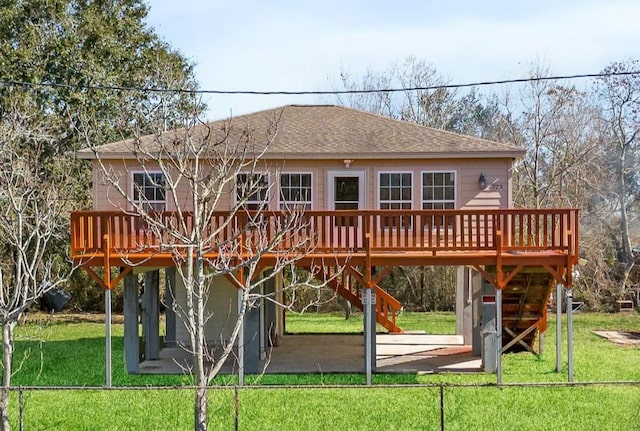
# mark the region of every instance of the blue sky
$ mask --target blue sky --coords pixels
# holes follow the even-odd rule
[[[495,1],[341,0],[272,0],[147,0],[150,6],[149,23],[162,38],[196,64],[196,75],[203,89],[230,90],[333,90],[341,69],[360,77],[367,69],[380,72],[411,55],[429,62],[450,82],[459,83],[525,77],[532,62],[541,61],[555,74],[596,73],[613,61],[640,57],[640,3],[636,0]],[[294,103],[319,103],[327,101],[315,96],[213,96],[206,99],[210,107],[208,116],[213,119]]]

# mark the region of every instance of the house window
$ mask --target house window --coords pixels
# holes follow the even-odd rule
[[[422,172],[422,209],[455,209],[455,172]]]
[[[280,208],[299,209],[310,210],[312,201],[311,190],[311,174],[307,173],[284,173],[280,175]]]
[[[407,210],[412,208],[412,173],[408,172],[391,173],[381,172],[379,175],[379,208],[393,210]],[[400,225],[404,227],[410,227],[410,218],[398,215],[393,216],[381,216],[381,223],[383,227],[395,227],[399,225],[398,220],[401,220]]]
[[[236,180],[236,192],[237,202],[241,204],[246,210],[260,210],[268,207],[268,176],[265,174],[244,174],[242,173],[237,175]]]
[[[422,172],[422,208],[431,210],[455,209],[455,172]],[[425,227],[430,225],[433,229],[442,226],[451,227],[454,222],[454,217],[450,216],[442,216],[440,217],[435,216],[424,219]]]
[[[133,174],[133,201],[137,204],[142,206],[145,210],[162,211],[166,211],[166,181],[163,173],[159,172],[138,172]]]
[[[379,173],[379,205],[380,209],[411,209],[412,205],[412,173]]]

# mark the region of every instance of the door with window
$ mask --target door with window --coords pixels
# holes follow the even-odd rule
[[[331,234],[330,243],[340,247],[349,249],[360,248],[363,246],[362,237],[364,218],[356,212],[365,208],[365,171],[330,171],[328,174],[328,210],[346,211],[344,214],[336,214],[330,222],[331,228]]]

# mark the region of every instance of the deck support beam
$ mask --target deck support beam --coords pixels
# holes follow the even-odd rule
[[[536,322],[524,331],[517,335],[514,331],[507,327],[504,327],[504,331],[513,337],[511,341],[501,349],[501,353],[505,352],[510,348],[517,343],[524,347],[527,351],[539,357],[539,353],[537,352],[531,347],[522,341],[527,335],[538,328],[539,322]]]

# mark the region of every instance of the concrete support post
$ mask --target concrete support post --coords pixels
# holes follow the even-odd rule
[[[471,305],[472,317],[472,354],[475,356],[482,356],[482,334],[483,330],[482,323],[481,299],[482,295],[482,286],[483,278],[480,273],[470,270],[471,285],[472,295],[471,299],[472,303]]]
[[[154,360],[159,358],[160,345],[159,330],[159,270],[146,272],[145,274],[144,289],[142,301],[143,331],[143,335],[145,343],[145,360]]]
[[[466,345],[472,345],[473,341],[473,332],[474,328],[473,317],[473,295],[472,274],[470,268],[459,266],[456,271],[456,333],[463,336],[463,343]]]
[[[495,297],[496,301],[496,354],[497,362],[496,366],[497,382],[498,386],[502,384],[502,348],[503,344],[502,339],[502,296],[502,290],[497,288]]]
[[[174,307],[175,293],[176,271],[175,267],[165,268],[165,293],[164,297],[165,299],[165,340],[164,345],[167,347],[176,347],[176,315]]]
[[[105,351],[105,388],[112,388],[112,360],[111,325],[111,290],[105,289]]]
[[[372,289],[363,289],[364,326],[365,361],[366,379],[367,386],[372,384],[372,373],[375,369],[376,354],[375,349],[376,320],[375,319],[375,294],[373,294]]]
[[[568,380],[571,384],[574,382],[573,351],[573,341],[572,318],[573,312],[572,293],[572,289],[566,289],[566,303],[567,325],[567,342],[568,364]]]
[[[277,308],[275,303],[267,298],[275,299],[276,291],[276,278],[274,277],[266,281],[265,286],[265,294],[267,297],[264,301],[264,316],[265,320],[264,325],[264,347],[268,350],[277,345],[278,341],[278,336],[276,326],[277,312]]]
[[[247,307],[243,324],[243,329],[244,335],[243,339],[244,359],[244,371],[247,373],[259,373],[260,349],[260,309],[257,303],[251,307]]]
[[[130,273],[124,279],[124,295],[123,300],[124,322],[124,348],[126,368],[128,373],[134,374],[139,372],[139,363],[140,359],[139,344],[139,305],[138,301],[139,295],[139,289],[137,275]]]
[[[456,266],[456,291],[455,302],[456,324],[456,335],[464,335],[464,315],[465,293],[465,266]]]
[[[482,343],[482,363],[484,371],[490,373],[496,372],[497,360],[497,343],[496,304],[496,291],[492,284],[483,279],[482,281],[481,300]]]
[[[562,284],[557,283],[556,286],[556,372],[562,372],[562,304],[563,288]]]
[[[466,345],[472,345],[473,341],[473,332],[474,328],[473,315],[473,297],[472,276],[470,268],[459,266],[456,269],[456,335],[463,335],[463,343]]]

